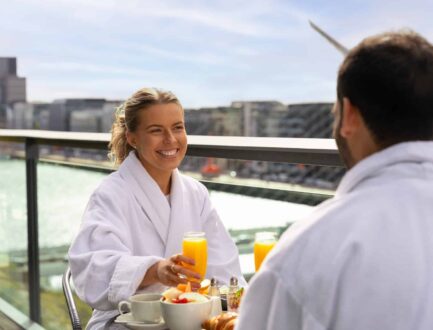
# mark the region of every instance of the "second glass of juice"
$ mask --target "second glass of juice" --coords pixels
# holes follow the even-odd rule
[[[183,266],[190,269],[200,274],[201,278],[204,279],[205,277],[207,265],[207,241],[204,232],[185,232],[183,239],[183,250],[182,254],[195,260],[195,265],[193,266],[187,264]]]
[[[255,271],[258,271],[264,259],[269,252],[275,245],[277,241],[275,232],[258,232],[255,236],[254,251],[255,267]]]

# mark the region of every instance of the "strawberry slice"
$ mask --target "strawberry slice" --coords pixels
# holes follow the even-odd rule
[[[184,304],[188,303],[188,299],[186,298],[181,298],[179,299],[174,299],[173,298],[172,303],[179,304]]]

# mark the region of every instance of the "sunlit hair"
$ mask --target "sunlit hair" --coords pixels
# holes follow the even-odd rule
[[[418,34],[409,30],[386,33],[364,39],[358,46],[351,50],[339,69],[337,88],[337,94],[341,109],[344,96],[348,98],[353,105],[357,106],[367,126],[372,133],[376,143],[383,148],[403,141],[428,140],[433,139],[433,45]]]
[[[135,132],[139,124],[139,116],[140,112],[154,105],[174,103],[182,107],[177,97],[171,92],[153,88],[143,88],[137,91],[120,106],[116,110],[114,123],[113,123],[111,131],[112,136],[109,145],[109,157],[117,165],[121,164],[133,148],[127,141],[126,136],[126,131]]]

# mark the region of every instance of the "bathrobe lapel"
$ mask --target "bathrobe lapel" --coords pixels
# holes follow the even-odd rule
[[[128,183],[131,190],[142,208],[143,212],[149,221],[151,221],[164,245],[167,241],[170,218],[170,206],[166,198],[155,181],[153,179],[147,172],[136,156],[134,152],[131,152],[119,168],[119,173]]]
[[[165,257],[167,258],[175,254],[182,252],[182,241],[184,232],[193,230],[194,226],[194,218],[197,222],[201,221],[193,213],[193,207],[189,201],[195,196],[185,188],[185,184],[181,175],[177,169],[175,169],[172,175],[171,192],[170,196],[171,206],[171,210],[167,242],[165,252]]]

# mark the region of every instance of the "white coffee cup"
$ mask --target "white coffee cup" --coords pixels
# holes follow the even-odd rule
[[[118,309],[121,314],[125,314],[125,309],[131,313],[134,320],[137,321],[147,323],[160,323],[162,319],[161,310],[160,304],[161,294],[149,293],[144,293],[132,296],[126,301],[121,301],[118,305]]]

